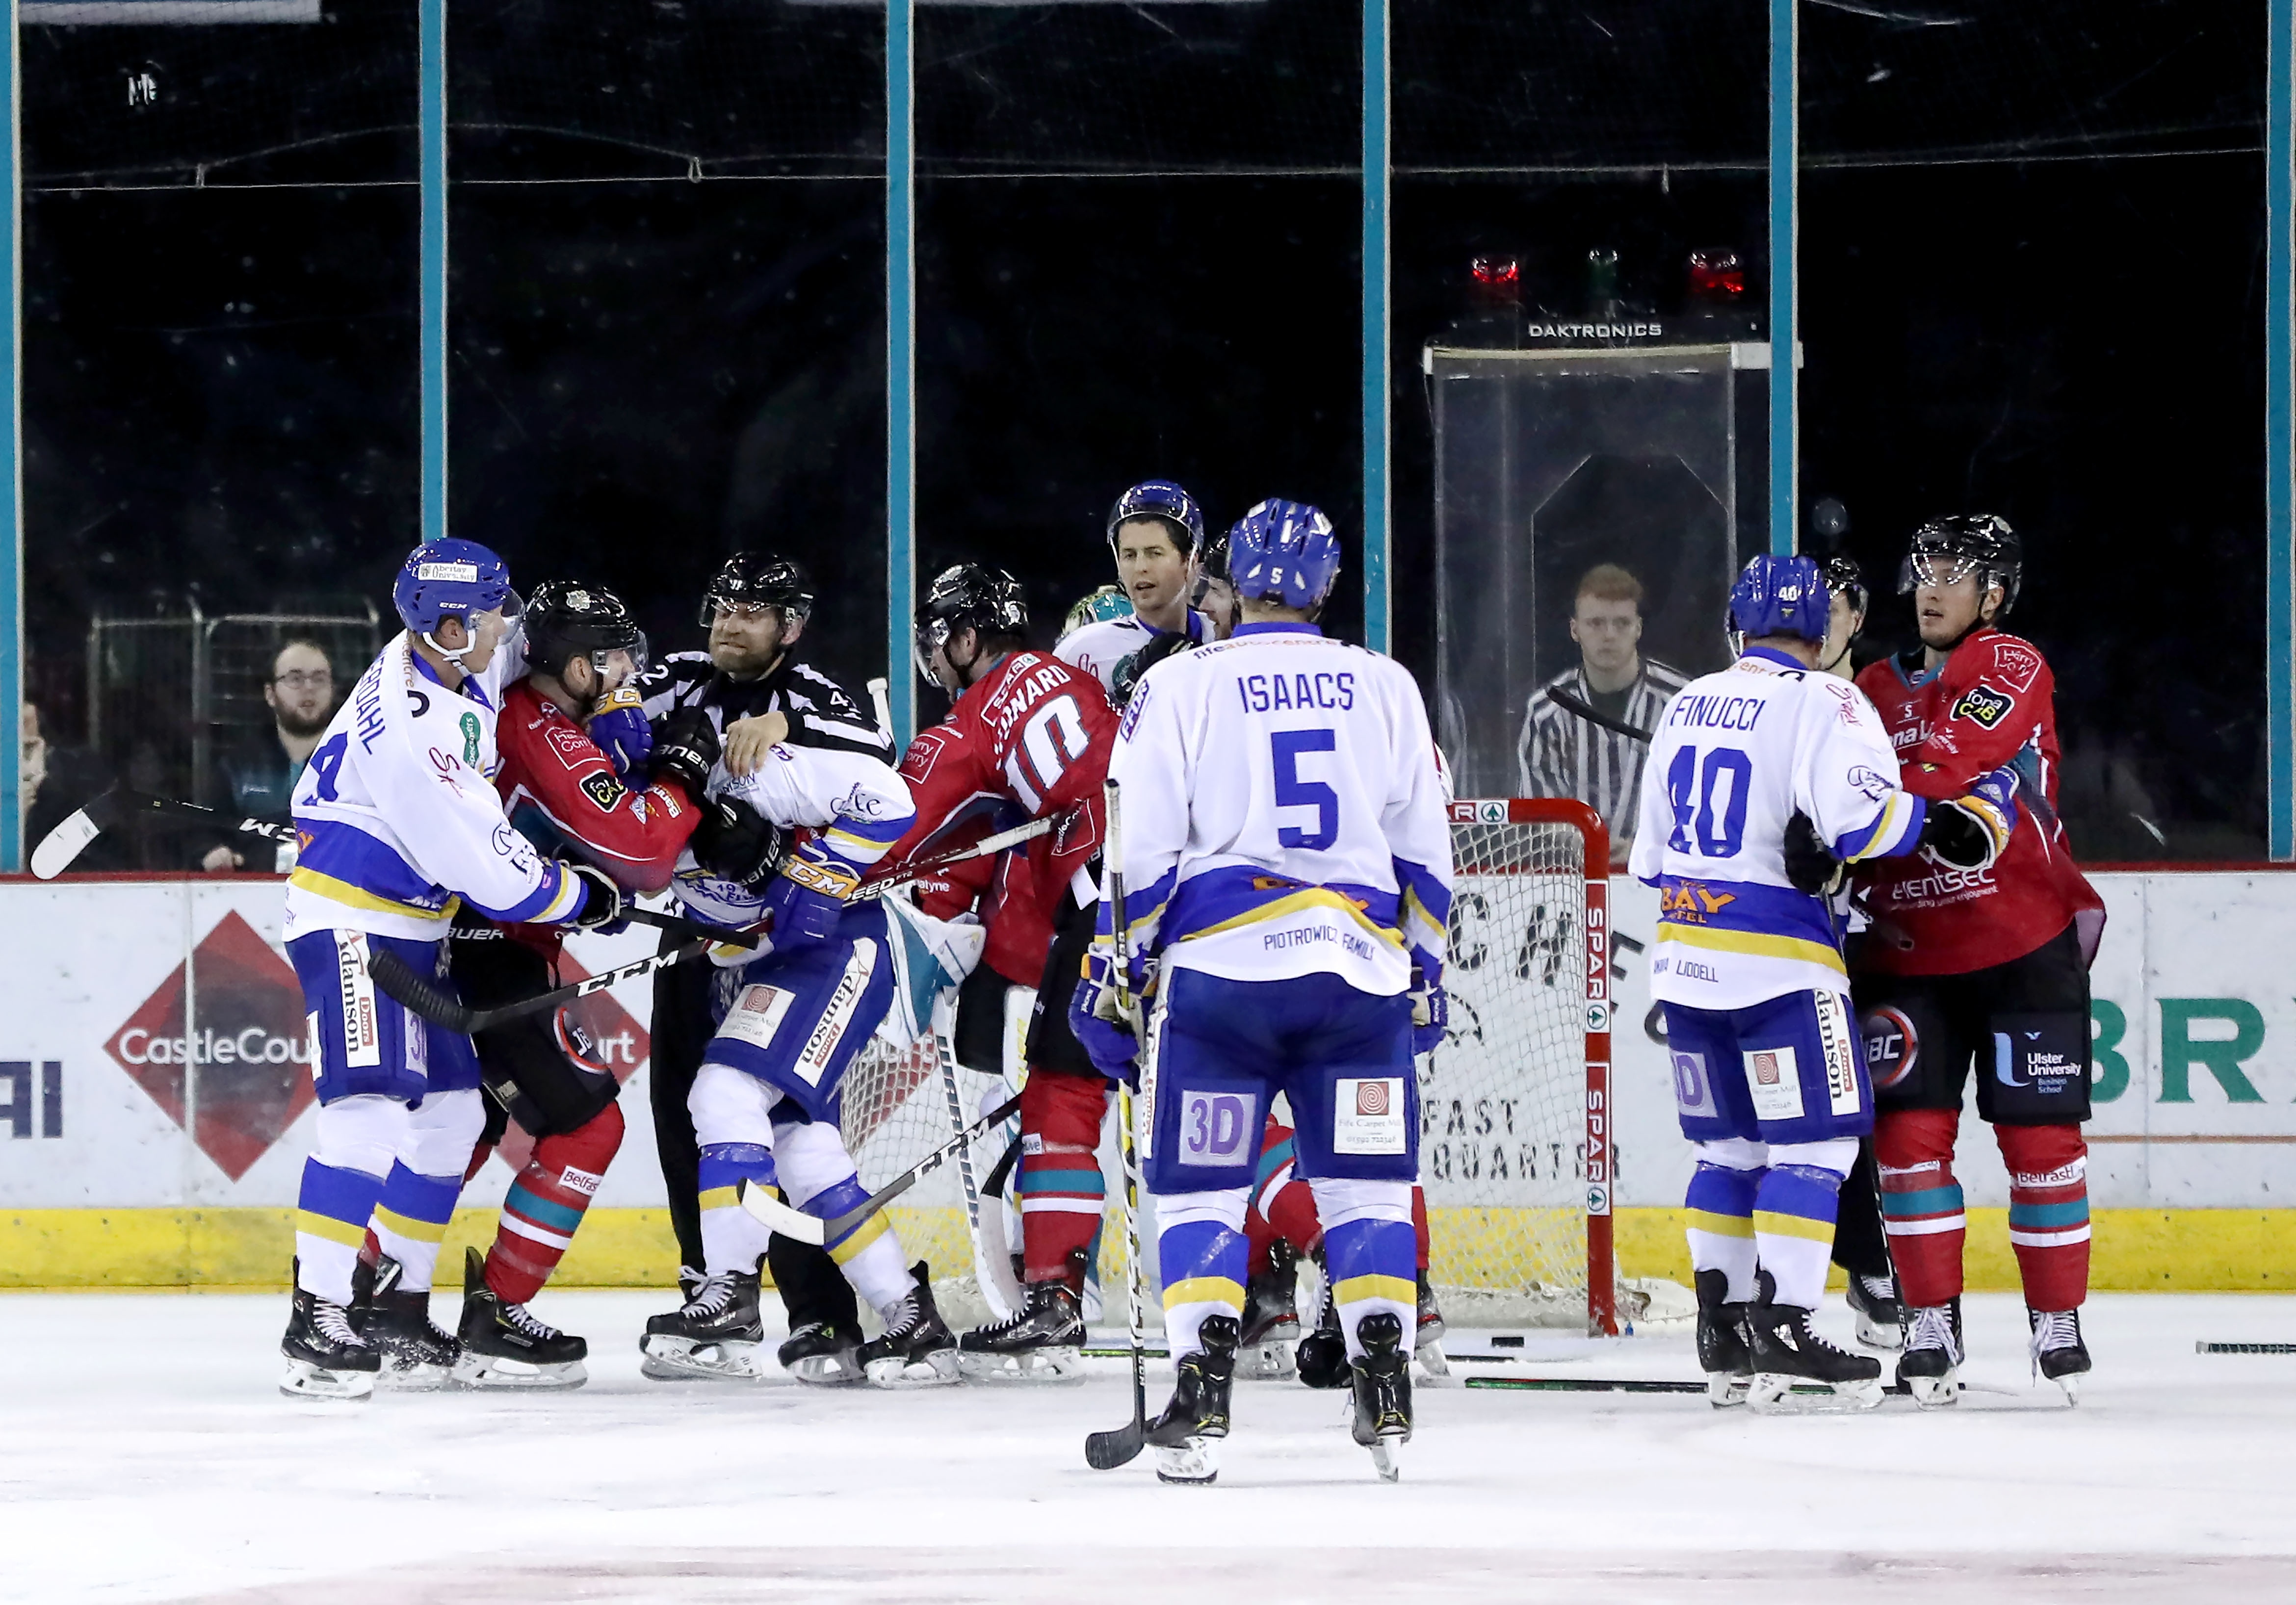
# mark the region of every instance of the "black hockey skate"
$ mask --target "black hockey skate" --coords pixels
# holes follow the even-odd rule
[[[1447,1379],[1451,1373],[1441,1341],[1447,1329],[1425,1269],[1416,1273],[1416,1331],[1414,1356],[1431,1379]]]
[[[452,1373],[456,1385],[471,1388],[571,1389],[586,1382],[586,1342],[582,1338],[563,1333],[536,1318],[525,1305],[504,1302],[486,1285],[483,1257],[474,1247],[466,1249],[464,1298],[458,1332],[462,1354]]]
[[[1960,1300],[1957,1295],[1946,1306],[1909,1308],[1906,1347],[1896,1366],[1896,1380],[1923,1409],[1949,1406],[1956,1403],[1961,1390],[1956,1369],[1964,1357]]]
[[[870,1385],[890,1388],[939,1386],[961,1381],[955,1337],[937,1312],[927,1264],[922,1260],[911,1267],[913,1288],[886,1315],[886,1331],[859,1347],[856,1358]]]
[[[278,1385],[282,1393],[298,1398],[364,1400],[371,1397],[381,1366],[381,1351],[358,1332],[346,1306],[324,1300],[297,1286],[292,1295],[290,1322],[280,1347],[291,1365]]]
[[[362,1334],[381,1352],[379,1383],[396,1391],[431,1391],[447,1386],[461,1354],[455,1339],[430,1320],[430,1291],[414,1291],[402,1286],[403,1267],[396,1259],[385,1255],[372,1267],[362,1259],[353,1272],[352,1321]]]
[[[758,1377],[757,1353],[764,1335],[758,1310],[759,1280],[755,1269],[702,1278],[694,1287],[685,1306],[676,1312],[650,1318],[641,1345],[643,1354],[668,1367],[695,1377],[746,1381]]]
[[[967,1378],[997,1381],[1077,1380],[1083,1377],[1081,1349],[1086,1333],[1078,1297],[1065,1279],[1028,1284],[1024,1307],[1009,1316],[965,1332],[959,1341],[958,1362]]]
[[[1316,1327],[1297,1342],[1294,1357],[1299,1380],[1310,1388],[1334,1389],[1349,1386],[1350,1375],[1346,1347],[1324,1260],[1319,1249],[1313,1257],[1321,1290],[1319,1313]]]
[[[1248,1380],[1278,1380],[1296,1374],[1294,1350],[1301,1334],[1297,1310],[1297,1252],[1280,1237],[1271,1247],[1269,1270],[1249,1280],[1242,1317],[1240,1347],[1236,1365],[1236,1373]]]
[[[1906,1314],[1895,1275],[1871,1275],[1854,1272],[1848,1274],[1846,1301],[1856,1319],[1856,1340],[1865,1347],[1889,1351],[1902,1350],[1906,1340]]]
[[[1171,1484],[1208,1485],[1218,1479],[1217,1443],[1230,1433],[1232,1388],[1241,1330],[1236,1318],[1219,1314],[1206,1318],[1199,1330],[1199,1350],[1180,1357],[1176,1366],[1176,1388],[1163,1412],[1151,1423],[1145,1434],[1145,1443],[1155,1448],[1159,1479]]]
[[[827,1387],[855,1385],[866,1380],[857,1358],[862,1341],[859,1332],[849,1325],[818,1320],[801,1323],[777,1349],[776,1360],[796,1380],[811,1385]]]
[[[1747,1403],[1757,1413],[1874,1409],[1882,1398],[1879,1361],[1839,1348],[1816,1331],[1809,1307],[1774,1303],[1775,1286],[1767,1272],[1758,1272],[1758,1300],[1746,1307],[1744,1329],[1754,1370]]]
[[[1706,1375],[1709,1402],[1718,1409],[1745,1404],[1753,1379],[1754,1367],[1744,1331],[1748,1305],[1727,1300],[1727,1273],[1718,1268],[1696,1271],[1694,1279],[1698,1306],[1696,1344],[1700,1363]]]
[[[667,1363],[642,1351],[641,1375],[649,1380],[666,1381],[696,1381],[708,1380],[703,1373]],[[681,1265],[676,1273],[682,1303],[691,1303],[704,1277],[703,1273],[688,1265]]]
[[[2044,1312],[2029,1309],[2031,1355],[2036,1374],[2056,1383],[2064,1392],[2070,1404],[2078,1405],[2081,1378],[2091,1370],[2091,1359],[2080,1332],[2079,1311]]]
[[[1351,1429],[1355,1441],[1370,1451],[1382,1480],[1392,1483],[1399,1478],[1399,1447],[1412,1437],[1413,1414],[1408,1355],[1405,1350],[1401,1322],[1391,1313],[1384,1311],[1364,1317],[1357,1328],[1364,1355],[1352,1365],[1354,1407]]]

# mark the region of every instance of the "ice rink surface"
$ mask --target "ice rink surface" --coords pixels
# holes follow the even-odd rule
[[[2118,1295],[2092,1301],[2086,1327],[2099,1367],[2078,1410],[2028,1381],[2021,1309],[2008,1295],[1971,1299],[1972,1390],[1956,1410],[1920,1415],[1901,1399],[1862,1418],[1758,1419],[1688,1396],[1424,1388],[1401,1484],[1382,1486],[1341,1424],[1340,1397],[1285,1383],[1242,1383],[1217,1488],[1160,1486],[1147,1456],[1113,1473],[1086,1469],[1081,1439],[1128,1413],[1124,1363],[1104,1361],[1079,1385],[888,1392],[645,1382],[637,1373],[636,1335],[664,1294],[545,1293],[539,1312],[592,1339],[591,1384],[569,1395],[382,1394],[365,1405],[297,1404],[275,1392],[285,1297],[0,1294],[0,1598],[10,1601],[1136,1601],[1147,1605],[1628,1600],[1640,1602],[2183,1601],[2296,1602],[2296,1356],[2199,1356],[2194,1340],[2296,1340],[2296,1297]],[[1521,1368],[1542,1375],[1693,1377],[1688,1339],[1669,1337]],[[1837,1298],[1825,1324],[1848,1339]],[[1152,1409],[1169,1374],[1152,1367]]]

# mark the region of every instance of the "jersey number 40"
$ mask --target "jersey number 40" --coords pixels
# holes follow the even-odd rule
[[[1710,859],[1733,858],[1742,848],[1748,811],[1751,762],[1745,752],[1726,747],[1707,750],[1702,765],[1699,749],[1687,745],[1677,751],[1668,767],[1668,795],[1675,823],[1668,842],[1671,849],[1686,854],[1693,851],[1692,835],[1694,830],[1697,853]]]

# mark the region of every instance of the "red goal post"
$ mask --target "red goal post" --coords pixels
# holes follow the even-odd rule
[[[1580,1306],[1590,1335],[1619,1332],[1612,1232],[1611,1024],[1609,832],[1595,809],[1572,798],[1496,798],[1453,801],[1454,897],[1447,983],[1452,1000],[1452,1030],[1422,1072],[1422,1174],[1432,1216],[1431,1271],[1450,1320],[1465,1326],[1551,1323]]]

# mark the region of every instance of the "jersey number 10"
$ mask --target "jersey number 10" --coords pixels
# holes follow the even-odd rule
[[[1751,764],[1746,753],[1728,747],[1708,750],[1702,766],[1697,748],[1685,746],[1677,751],[1668,767],[1667,791],[1675,823],[1668,843],[1674,851],[1692,853],[1692,831],[1695,832],[1697,853],[1715,860],[1735,856],[1742,848],[1748,811]],[[1718,811],[1717,790],[1726,791]]]
[[[1070,763],[1085,755],[1091,744],[1078,707],[1071,696],[1062,694],[1032,713],[1023,725],[1019,739],[1007,754],[1004,767],[1006,777],[1023,805],[1033,813],[1042,808],[1045,796],[1051,791]]]

